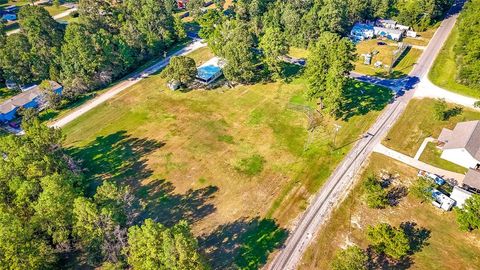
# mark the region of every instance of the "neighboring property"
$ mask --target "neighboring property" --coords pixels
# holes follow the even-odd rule
[[[441,155],[441,158],[449,161],[468,169],[473,168],[477,169],[480,165],[480,121],[469,121],[467,122],[462,122],[458,123],[453,130],[444,128],[441,133],[438,139],[438,145],[443,151]]]
[[[370,39],[374,37],[374,30],[373,26],[368,24],[356,23],[350,32],[350,34],[354,39],[358,41],[359,40]]]
[[[188,0],[178,0],[176,1],[177,3],[177,8],[180,9],[185,9],[188,2]]]
[[[375,26],[374,29],[374,33],[376,36],[380,36],[385,37],[392,40],[397,41],[401,40],[405,32],[404,30],[392,29],[391,28],[379,27]]]
[[[451,199],[455,200],[456,204],[454,205],[460,208],[463,208],[464,202],[474,194],[470,192],[457,186],[454,186],[450,196]]]
[[[223,74],[222,69],[224,67],[225,63],[218,57],[214,57],[206,62],[200,66],[198,68],[197,80],[205,84],[209,84],[214,81],[218,78]]]
[[[378,19],[374,24],[372,23],[356,23],[353,27],[350,32],[350,36],[355,42],[373,38],[374,36],[381,37],[385,37],[392,40],[396,41],[400,41],[404,36],[412,37],[416,37],[416,32],[410,30],[409,26],[402,25],[393,20]]]
[[[385,28],[392,29],[396,29],[397,27],[397,22],[395,20],[385,19],[379,19],[376,21],[376,25]]]
[[[7,100],[0,105],[0,122],[8,122],[16,118],[18,109],[23,108],[41,108],[42,102],[43,93],[39,86],[35,86],[30,89],[19,94]],[[51,81],[50,83],[54,92],[60,95],[64,87],[55,82]]]

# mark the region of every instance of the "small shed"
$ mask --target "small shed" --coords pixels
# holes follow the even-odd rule
[[[214,57],[203,64],[197,68],[197,80],[205,84],[209,84],[217,79],[223,74],[222,69],[224,65],[223,61],[218,57]]]
[[[470,197],[474,194],[470,192],[457,186],[456,185],[453,189],[452,193],[450,194],[450,198],[456,201],[455,207],[456,206],[460,208],[463,208],[463,204],[464,205],[466,200],[470,198]]]

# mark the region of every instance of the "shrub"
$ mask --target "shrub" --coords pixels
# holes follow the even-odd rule
[[[368,257],[362,249],[357,246],[351,246],[346,249],[337,252],[332,262],[331,268],[334,270],[353,270],[351,269],[360,270],[367,270]]]
[[[385,254],[395,259],[399,259],[407,255],[410,250],[410,242],[407,236],[403,230],[395,228],[390,225],[386,223],[381,223],[375,226],[369,226],[367,230],[367,237],[375,251]]]
[[[469,231],[480,228],[480,195],[474,194],[473,196],[466,200],[465,205],[464,203],[463,209],[455,208],[455,211],[457,215],[457,220],[462,230]]]
[[[410,193],[415,197],[419,199],[423,202],[432,200],[431,192],[430,192],[433,185],[430,181],[422,177],[419,177],[413,184],[410,188]]]
[[[387,192],[382,187],[380,181],[378,181],[375,177],[371,176],[367,178],[368,179],[364,182],[365,196],[365,200],[367,204],[370,208],[376,208],[378,209],[386,207],[388,205]]]

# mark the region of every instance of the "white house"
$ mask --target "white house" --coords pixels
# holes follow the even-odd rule
[[[447,160],[463,167],[476,169],[480,167],[480,121],[470,121],[466,122],[462,122],[458,123],[453,130],[451,130],[444,128],[441,133],[438,139],[439,145],[443,150],[440,158]]]

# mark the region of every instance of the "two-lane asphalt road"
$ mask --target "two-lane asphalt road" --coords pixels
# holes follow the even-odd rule
[[[372,152],[374,147],[379,144],[405,109],[416,88],[416,83],[424,79],[452,29],[465,0],[458,0],[438,29],[420,58],[417,64],[409,75],[408,83],[402,84],[401,88],[405,87],[406,93],[387,106],[387,107],[364,137],[360,139],[332,174],[326,183],[315,197],[289,236],[284,247],[267,267],[268,269],[279,270],[295,269],[300,261],[304,252],[311,242],[319,228],[328,218],[334,208],[347,194],[362,166]],[[398,90],[397,81],[390,80],[385,82],[375,82],[380,84],[385,83],[390,85],[393,90]],[[377,79],[369,77],[372,81]]]

